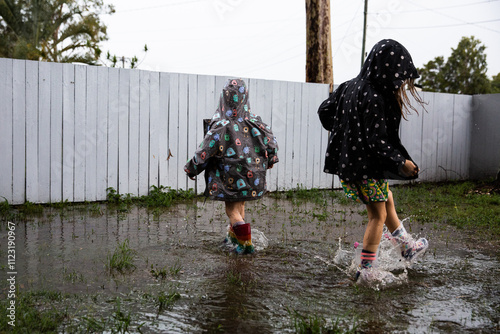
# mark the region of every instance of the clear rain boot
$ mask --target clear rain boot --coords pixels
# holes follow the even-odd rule
[[[407,261],[411,262],[415,261],[424,254],[428,246],[428,242],[425,238],[421,238],[415,241],[411,235],[407,232],[402,223],[400,223],[400,226],[390,234],[386,234],[386,237],[391,241],[394,246],[400,247],[402,257]]]

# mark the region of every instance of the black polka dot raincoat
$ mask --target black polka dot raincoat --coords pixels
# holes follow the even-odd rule
[[[231,79],[226,82],[221,94],[218,108],[213,116],[208,130],[201,145],[196,151],[193,158],[188,161],[184,168],[186,173],[192,177],[205,170],[206,189],[204,194],[214,200],[229,201],[245,201],[258,199],[262,197],[266,190],[266,170],[278,161],[277,153],[278,145],[270,127],[263,122],[261,118],[251,112],[248,97],[248,90],[243,80],[239,79]]]
[[[401,109],[397,101],[395,94],[406,79],[419,77],[417,71],[407,50],[399,43],[393,40],[387,39],[377,43],[370,52],[359,75],[352,80],[342,83],[320,106],[318,112],[320,120],[324,128],[330,132],[329,143],[326,154],[324,172],[338,175],[340,179],[349,182],[371,179],[411,179],[419,176],[407,177],[400,172],[407,158],[413,161],[401,142],[398,134],[401,117]]]

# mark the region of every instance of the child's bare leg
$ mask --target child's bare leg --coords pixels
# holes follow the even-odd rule
[[[370,252],[376,253],[382,236],[383,230],[383,226],[387,219],[386,202],[372,202],[366,205],[368,213],[368,219],[369,219],[367,227],[365,231],[363,242],[363,249]]]
[[[243,209],[244,211],[244,202],[225,202],[226,206],[226,213],[230,220],[230,224],[232,225],[237,222],[241,222],[244,221],[244,217],[243,218],[241,214],[242,210],[241,208],[243,203]],[[243,211],[243,216],[244,216],[244,212]]]
[[[239,211],[240,215],[241,216],[243,221],[244,221],[245,217],[245,202],[237,202],[240,203]]]
[[[251,240],[251,228],[249,223],[245,223],[244,220],[245,213],[244,212],[244,207],[245,201],[239,202],[226,202],[226,212],[230,220],[230,227],[228,230],[228,237],[233,243],[237,245],[236,252],[241,253],[252,253],[254,250]]]
[[[411,235],[406,230],[399,220],[395,208],[392,192],[389,191],[387,203],[386,201],[387,218],[385,223],[391,234],[393,243],[401,248],[402,255],[404,258],[411,261],[424,254],[428,246],[428,242],[426,238],[421,238],[415,241]]]
[[[400,223],[395,207],[392,191],[388,190],[388,198],[385,204],[387,214],[387,218],[386,219],[385,224],[390,232],[391,233],[393,233],[400,225]]]

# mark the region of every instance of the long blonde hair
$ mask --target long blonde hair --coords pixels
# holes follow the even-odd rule
[[[427,111],[424,105],[427,104],[421,97],[416,89],[413,78],[411,79],[407,79],[401,86],[395,94],[400,108],[402,117],[407,121],[407,116],[411,114],[411,110],[415,111],[419,115],[418,110],[412,105],[409,97],[406,91],[409,91],[411,95],[418,104],[422,105],[423,110]]]

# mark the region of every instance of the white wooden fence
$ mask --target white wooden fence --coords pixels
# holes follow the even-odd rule
[[[147,194],[151,185],[161,185],[179,189],[195,188],[195,183],[185,176],[183,167],[203,138],[202,119],[211,117],[216,107],[226,77],[170,73],[6,59],[0,58],[0,195],[12,204],[31,202],[47,203],[67,200],[73,202],[102,200],[106,198],[106,189],[111,186],[120,193]],[[328,135],[322,128],[316,113],[319,105],[328,95],[328,85],[318,84],[247,79],[251,109],[271,126],[280,146],[279,155],[280,162],[268,174],[268,190],[282,190],[295,188],[299,185],[306,188],[329,188],[339,186],[337,178],[322,172]],[[466,178],[468,174],[470,143],[470,110],[471,96],[423,93],[424,100],[429,101],[428,113],[421,111],[419,118],[415,115],[402,125],[401,132],[403,142],[422,170],[422,180]],[[202,180],[196,186],[199,192],[205,188]]]
[[[461,179],[467,179],[469,175],[471,134],[471,116],[472,96],[466,95],[424,92],[420,92],[421,97],[428,103],[425,107],[426,111],[419,107],[419,115],[413,114],[407,120],[401,122],[400,134],[402,142],[421,170],[419,178],[420,181],[437,181]]]

